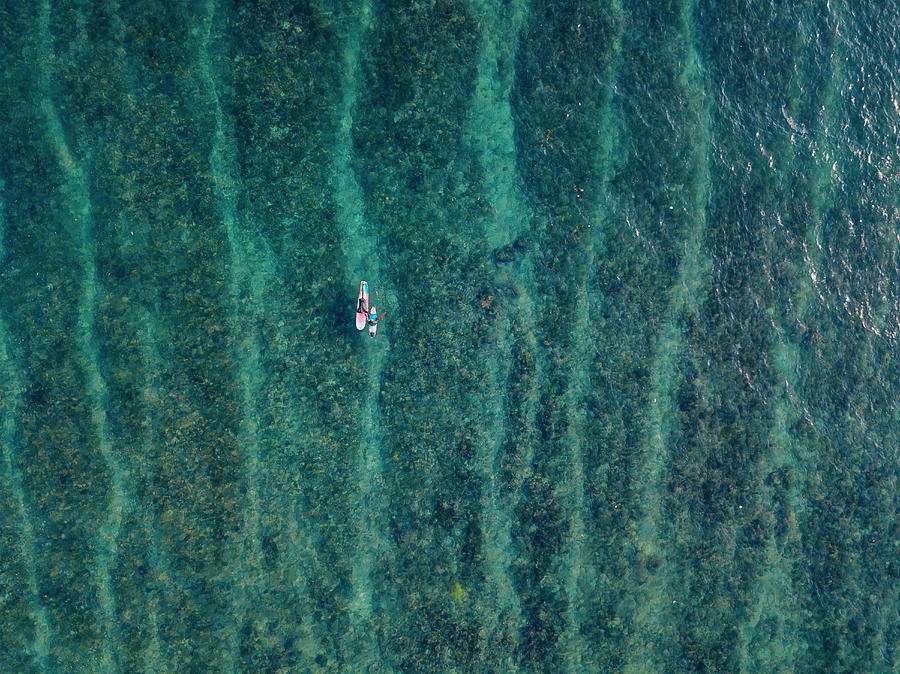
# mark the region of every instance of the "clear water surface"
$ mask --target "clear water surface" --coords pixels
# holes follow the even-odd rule
[[[38,2],[6,3],[0,20],[0,671],[886,671],[900,668],[900,522],[898,518],[900,158],[900,7],[896,1],[833,2],[424,0],[415,2]],[[353,326],[359,279],[368,279],[385,318],[374,341]]]

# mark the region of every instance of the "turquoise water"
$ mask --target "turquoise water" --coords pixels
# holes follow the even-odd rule
[[[44,2],[0,9],[0,671],[891,671],[900,667],[900,522],[898,518],[900,163],[900,5],[896,2],[827,3],[426,1],[408,4]],[[366,278],[385,317],[374,340],[353,328],[358,283]]]

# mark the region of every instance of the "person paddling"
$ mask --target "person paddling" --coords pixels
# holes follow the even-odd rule
[[[368,318],[367,323],[369,330],[370,337],[374,338],[376,334],[377,324],[386,313],[384,311],[381,315],[377,315],[376,309],[374,305],[372,305],[369,310]]]
[[[376,336],[377,324],[386,313],[385,311],[379,316],[374,305],[370,305],[369,300],[370,300],[368,283],[365,281],[361,281],[356,312],[356,326],[358,330],[364,330],[368,325],[370,337]]]

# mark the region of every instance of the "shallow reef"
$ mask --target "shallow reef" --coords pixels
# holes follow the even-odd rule
[[[0,12],[0,462],[0,668],[5,671],[797,671],[887,671],[898,668],[898,345],[900,326],[896,160],[896,2],[843,7],[687,0],[681,4],[491,1],[230,3],[37,3]],[[351,326],[361,274],[385,317],[374,340]]]

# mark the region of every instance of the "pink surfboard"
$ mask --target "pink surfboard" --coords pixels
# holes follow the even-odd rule
[[[363,330],[366,326],[367,316],[369,309],[369,296],[368,285],[366,281],[361,281],[356,314],[356,326],[358,330]]]

